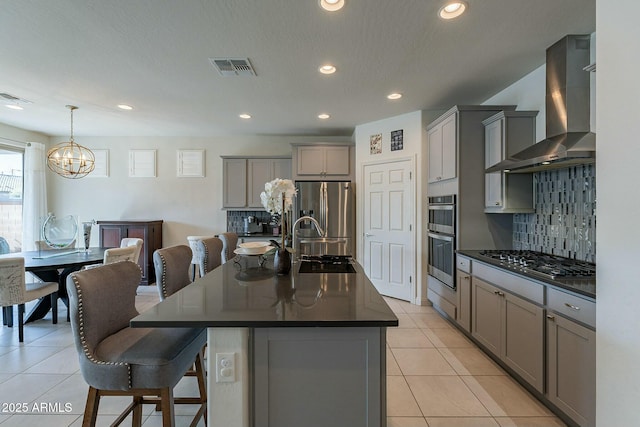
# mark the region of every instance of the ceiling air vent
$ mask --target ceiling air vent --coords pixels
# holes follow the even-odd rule
[[[255,76],[256,74],[249,61],[248,58],[209,58],[211,63],[222,76]]]
[[[17,97],[7,93],[0,93],[0,98],[2,98],[6,100],[17,104],[18,103],[32,103],[31,101]]]

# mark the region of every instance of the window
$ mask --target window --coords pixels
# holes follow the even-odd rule
[[[23,192],[23,153],[14,149],[4,147],[0,146],[0,253],[19,252],[22,250],[22,214]]]

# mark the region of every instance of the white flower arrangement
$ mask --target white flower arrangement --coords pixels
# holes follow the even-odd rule
[[[281,249],[291,251],[290,248],[285,248],[285,238],[287,233],[286,218],[286,214],[291,208],[293,201],[293,197],[297,195],[297,190],[292,180],[276,178],[272,181],[265,183],[265,191],[260,194],[261,201],[265,210],[275,216],[278,216],[280,220],[282,242],[281,243]]]
[[[273,215],[281,215],[292,207],[293,198],[298,193],[291,179],[283,179],[277,178],[272,181],[265,183],[265,191],[260,194],[262,204],[266,211],[267,211]]]

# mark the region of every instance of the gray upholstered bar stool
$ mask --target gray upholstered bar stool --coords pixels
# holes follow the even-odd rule
[[[222,258],[222,263],[225,263],[233,259],[235,256],[234,250],[237,248],[238,238],[238,234],[231,232],[225,232],[227,233],[222,233],[218,236],[223,243]]]
[[[164,427],[175,426],[173,404],[200,404],[193,426],[204,414],[206,422],[206,388],[202,350],[206,340],[206,330],[201,328],[130,328],[129,321],[138,314],[135,305],[135,289],[141,278],[140,268],[131,261],[122,261],[87,270],[72,273],[67,279],[73,333],[79,358],[81,372],[89,388],[82,426],[95,426],[101,396],[132,396],[132,402],[112,425],[118,425],[132,412],[133,426],[140,426],[142,419],[142,404],[149,403],[161,406]],[[200,397],[184,397],[174,398],[172,390],[193,365],[195,360]]]
[[[153,259],[158,289],[160,300],[162,300],[188,285],[192,282],[189,276],[189,270],[191,266],[192,258],[192,251],[187,245],[177,245],[170,247],[162,248],[155,251],[153,255]]]
[[[216,237],[210,237],[212,238],[201,239],[196,242],[196,247],[197,257],[199,261],[200,278],[222,264],[222,256],[223,244],[222,240]]]

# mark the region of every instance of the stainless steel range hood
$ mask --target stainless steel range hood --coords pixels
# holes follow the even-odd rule
[[[596,135],[590,131],[590,74],[583,69],[590,63],[590,35],[571,35],[565,37],[546,50],[546,132],[547,138],[515,154],[509,158],[487,169],[487,173],[502,171],[514,173],[523,173],[562,168],[578,164],[595,163]]]

